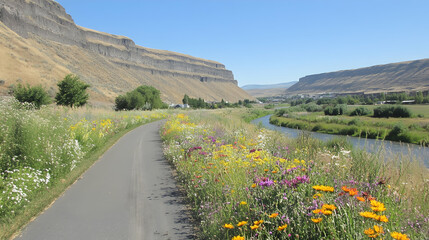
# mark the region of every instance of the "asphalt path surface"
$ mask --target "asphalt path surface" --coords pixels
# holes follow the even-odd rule
[[[159,129],[164,121],[159,121],[144,125],[130,132],[123,137],[114,145],[74,184],[49,208],[28,225],[16,239],[47,240],[110,239],[114,240],[127,239],[160,240],[193,239],[192,228],[182,196],[172,175],[172,169],[163,157]]]

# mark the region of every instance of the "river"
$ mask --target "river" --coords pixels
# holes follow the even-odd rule
[[[424,165],[429,168],[429,148],[416,145],[389,141],[385,140],[383,141],[379,140],[354,137],[347,136],[347,138],[352,145],[359,148],[367,150],[369,152],[377,152],[382,151],[382,152],[386,158],[399,157],[399,158],[410,159],[410,157],[419,161],[423,161]],[[295,138],[301,134],[303,130],[299,130],[285,127],[280,127],[269,123],[270,115],[264,117],[253,120],[252,123],[257,125],[262,124],[262,126],[266,128],[284,133],[287,137]],[[311,136],[318,139],[325,141],[339,136],[337,135],[328,134],[313,132],[311,132]]]

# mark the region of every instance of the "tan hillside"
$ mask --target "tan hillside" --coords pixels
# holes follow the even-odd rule
[[[286,94],[310,94],[327,92],[340,93],[348,93],[363,92],[367,93],[384,92],[419,91],[425,91],[429,90],[429,59],[418,60],[380,65],[357,69],[311,75],[301,78],[298,83],[287,89]]]
[[[137,45],[129,38],[96,31],[75,25],[73,20],[57,2],[50,0],[0,0],[0,94],[6,94],[9,86],[19,83],[41,84],[48,88],[52,96],[56,91],[56,83],[69,73],[78,74],[83,80],[91,85],[90,91],[92,103],[108,103],[112,104],[115,97],[143,84],[154,86],[160,90],[164,101],[178,104],[186,93],[191,97],[200,97],[208,101],[219,101],[223,99],[231,102],[235,102],[241,99],[254,99],[239,87],[231,71],[226,69],[224,65],[218,62],[203,59],[179,53],[142,47]]]

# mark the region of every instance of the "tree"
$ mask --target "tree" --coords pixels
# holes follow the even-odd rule
[[[90,85],[85,83],[80,80],[79,76],[71,74],[68,74],[62,81],[58,83],[59,91],[55,98],[58,105],[63,105],[72,107],[75,106],[80,107],[87,103],[89,96],[86,90]]]
[[[189,104],[189,96],[186,94],[185,94],[183,99],[182,102],[184,104]]]
[[[30,85],[24,86],[20,84],[18,86],[14,88],[13,93],[14,96],[18,101],[32,103],[36,108],[40,108],[41,105],[45,105],[51,103],[51,99],[46,91],[40,85],[38,86],[31,87]]]
[[[424,98],[423,93],[421,92],[417,92],[415,98],[415,103],[417,104],[421,104],[423,102]]]

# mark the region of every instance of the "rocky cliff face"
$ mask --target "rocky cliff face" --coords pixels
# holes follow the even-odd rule
[[[0,27],[3,39],[10,44],[3,43],[3,47],[14,56],[13,61],[24,60],[37,62],[44,58],[59,58],[52,67],[60,72],[75,72],[92,85],[95,94],[107,96],[110,100],[115,96],[142,84],[148,84],[159,88],[164,94],[164,99],[171,102],[179,102],[185,93],[193,97],[201,97],[207,100],[218,100],[223,99],[231,101],[252,97],[238,87],[231,71],[226,69],[223,64],[213,61],[198,58],[183,54],[167,51],[145,48],[137,45],[129,38],[96,31],[77,26],[61,5],[51,0],[0,0],[0,21],[5,25]],[[29,49],[36,48],[32,54],[13,51],[13,47],[10,43],[11,39],[19,42]],[[45,69],[41,69],[42,80],[36,81],[52,85],[52,79],[60,76],[49,75]],[[3,71],[0,76],[7,84],[14,84],[15,79]],[[10,71],[5,67],[0,65],[0,70]],[[32,64],[31,68],[36,72],[37,68]],[[170,89],[172,85],[176,85],[176,89]],[[39,59],[32,59],[39,54]],[[24,83],[27,79],[20,78]],[[108,85],[101,84],[107,82],[111,83]],[[16,33],[19,36],[14,36],[12,32]]]
[[[421,60],[411,61],[380,65],[352,70],[349,70],[311,75],[301,78],[298,83],[294,85],[287,90],[287,94],[306,93],[320,93],[327,92],[342,93],[365,92],[371,93],[376,92],[388,92],[411,91],[423,91],[429,89],[429,59],[423,59]]]

